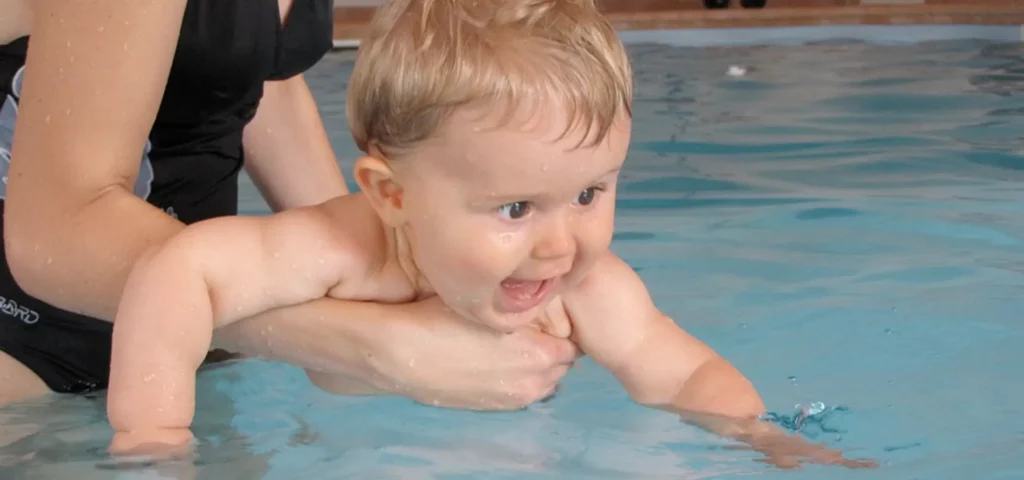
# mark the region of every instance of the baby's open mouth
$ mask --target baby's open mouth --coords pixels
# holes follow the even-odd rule
[[[531,309],[542,301],[549,289],[552,283],[551,279],[537,280],[527,280],[521,279],[509,278],[501,282],[501,289],[504,295],[506,306],[514,312],[519,312]]]

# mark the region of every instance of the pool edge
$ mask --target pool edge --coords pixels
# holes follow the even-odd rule
[[[640,38],[681,45],[735,45],[769,43],[791,43],[851,37],[870,42],[893,43],[934,40],[975,39],[1015,42],[1024,41],[1024,1],[998,2],[991,0],[979,0],[970,4],[955,0],[944,0],[939,4],[901,5],[882,5],[784,6],[754,10],[733,8],[720,10],[708,10],[681,3],[675,9],[654,9],[638,4],[630,8],[621,5],[605,11],[608,18],[625,39]],[[336,7],[334,22],[334,43],[336,48],[357,48],[376,6]]]
[[[653,43],[684,47],[774,45],[796,45],[811,42],[835,40],[850,40],[876,44],[902,44],[935,41],[964,40],[976,40],[1006,43],[1024,42],[1024,26],[1020,25],[965,25],[811,25],[795,26],[708,28],[619,29],[620,37],[625,44]],[[360,43],[358,39],[335,39],[333,45],[335,50],[357,49]]]
[[[978,40],[1011,43],[1024,42],[1024,28],[1019,25],[805,25],[804,26],[742,27],[707,29],[694,28],[627,30],[620,30],[620,36],[625,44],[654,43],[688,47],[801,44],[810,42],[834,40],[852,40],[875,44],[902,44],[935,41],[960,40]]]

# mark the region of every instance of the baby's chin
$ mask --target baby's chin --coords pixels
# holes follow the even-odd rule
[[[543,310],[545,305],[539,305],[526,311],[510,313],[499,311],[493,307],[487,308],[471,308],[460,312],[463,317],[470,321],[489,329],[504,333],[511,333],[524,327],[533,324]]]

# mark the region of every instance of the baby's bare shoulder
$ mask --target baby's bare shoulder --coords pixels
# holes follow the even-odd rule
[[[272,252],[280,252],[280,257],[295,263],[296,267],[302,266],[316,270],[329,269],[332,276],[336,276],[339,283],[360,278],[373,268],[375,260],[383,249],[378,242],[373,242],[373,231],[380,231],[380,225],[372,211],[366,214],[353,194],[312,206],[290,209],[259,219],[263,224],[261,229],[264,248]]]
[[[326,202],[311,210],[311,219],[318,227],[317,237],[326,244],[323,248],[331,258],[342,260],[337,263],[342,269],[339,273],[340,282],[328,292],[328,296],[338,299],[383,302],[396,302],[411,301],[415,299],[415,292],[401,272],[393,272],[386,228],[366,199],[360,194],[353,194]]]

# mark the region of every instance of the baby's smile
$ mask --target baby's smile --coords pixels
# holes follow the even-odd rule
[[[498,308],[508,313],[522,313],[532,309],[544,302],[548,297],[557,278],[551,278],[536,280],[519,279],[511,277],[500,283],[500,294]]]

